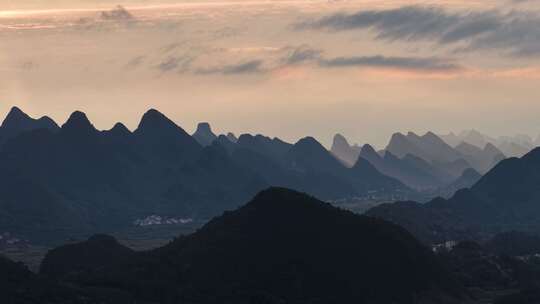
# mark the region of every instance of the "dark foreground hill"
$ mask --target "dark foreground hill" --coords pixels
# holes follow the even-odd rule
[[[369,210],[368,215],[383,218],[399,224],[405,227],[425,241],[434,242],[467,238],[484,237],[500,232],[513,230],[527,232],[540,233],[540,159],[540,148],[536,148],[521,158],[512,158],[502,161],[476,183],[473,187],[459,191],[448,200],[437,198],[423,205],[411,202],[401,202],[379,206]]]
[[[53,281],[37,275],[31,272],[21,263],[17,263],[0,256],[0,302],[7,304],[35,304],[39,303],[56,304],[72,303],[70,304],[96,303],[97,298],[91,298],[84,291],[66,287]]]
[[[95,261],[91,256],[103,256],[102,241],[90,240],[86,243],[61,247],[51,252],[42,265],[42,275],[65,278],[80,288],[92,288],[96,290],[115,290],[127,293],[142,301],[165,303],[431,303],[465,303],[468,298],[461,287],[441,265],[435,255],[402,228],[384,221],[358,215],[338,209],[302,193],[280,188],[272,188],[260,193],[246,205],[235,211],[226,213],[214,219],[194,234],[178,238],[166,246],[145,253],[126,253],[124,261],[109,265],[94,265],[83,270],[74,260],[80,259],[79,250],[85,247],[87,259]],[[61,276],[55,271],[59,268],[63,268]],[[74,265],[71,270],[64,265]]]

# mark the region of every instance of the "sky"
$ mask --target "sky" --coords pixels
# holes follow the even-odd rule
[[[259,133],[293,142],[305,136],[313,136],[328,146],[336,132],[343,134],[352,142],[384,147],[392,133],[412,131],[422,133],[429,130],[440,133],[474,128],[492,136],[522,133],[535,137],[540,133],[540,89],[540,0],[440,0],[386,1],[382,0],[204,1],[143,0],[137,1],[79,0],[0,0],[0,119],[14,104],[33,116],[49,115],[61,125],[74,110],[83,110],[98,129],[109,129],[119,120],[134,130],[143,113],[152,107],[161,111],[190,133],[200,121],[209,121],[216,133]]]

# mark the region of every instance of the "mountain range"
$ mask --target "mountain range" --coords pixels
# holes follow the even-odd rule
[[[400,202],[378,206],[368,211],[368,215],[386,219],[402,225],[426,242],[435,243],[458,239],[481,239],[502,231],[518,231],[534,233],[540,233],[540,227],[538,220],[540,216],[540,207],[537,203],[540,199],[540,148],[537,148],[520,158],[510,158],[502,161],[480,179],[469,189],[458,190],[450,199],[437,198],[427,203],[423,204],[412,202]]]
[[[528,135],[520,134],[513,136],[500,136],[496,138],[483,134],[478,131],[473,129],[474,130],[465,130],[456,135],[455,133],[450,133],[443,135],[439,135],[442,139],[452,147],[456,147],[463,143],[469,144],[478,147],[482,148],[489,144],[493,145],[505,155],[509,157],[521,157],[535,147],[540,145],[540,134],[536,140],[534,140]]]
[[[450,191],[460,179],[461,184],[466,180],[461,178],[466,170],[471,169],[482,175],[487,172],[500,161],[506,157],[499,149],[489,142],[482,149],[467,142],[462,142],[455,147],[451,146],[433,132],[429,132],[421,136],[411,132],[406,134],[394,133],[384,151],[376,151],[371,145],[367,144],[362,147],[355,145],[351,146],[341,134],[335,134],[331,152],[345,164],[351,167],[351,162],[355,161],[360,158],[367,160],[381,172],[386,175],[396,178],[411,188],[420,191],[435,193],[442,195],[447,193],[454,194]]]
[[[62,126],[58,127],[47,118],[36,120],[29,117],[17,108],[13,108],[0,128],[3,143],[0,147],[0,230],[17,234],[34,241],[47,241],[51,238],[62,239],[74,233],[106,232],[131,225],[134,220],[154,214],[190,218],[206,219],[236,207],[259,191],[269,186],[280,186],[304,191],[326,200],[373,196],[400,198],[415,197],[415,192],[396,179],[384,175],[368,163],[360,160],[353,168],[346,167],[313,138],[307,137],[293,144],[259,135],[255,136],[244,134],[233,143],[233,135],[216,137],[211,143],[199,143],[211,130],[209,125],[201,124],[194,138],[160,112],[151,110],[144,114],[136,130],[132,132],[119,122],[111,130],[98,131],[82,112],[74,112]]]

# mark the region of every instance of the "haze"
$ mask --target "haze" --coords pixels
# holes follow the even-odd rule
[[[148,108],[158,108],[191,133],[199,121],[209,121],[216,132],[261,133],[291,141],[310,134],[328,145],[334,134],[338,132],[359,143],[369,142],[383,147],[392,132],[409,130],[420,132],[430,130],[440,133],[475,128],[492,135],[524,133],[534,136],[540,131],[537,114],[540,109],[538,83],[540,72],[540,18],[539,1],[188,1],[12,1],[0,0],[0,117],[16,104],[35,116],[47,114],[62,123],[73,110],[84,110],[99,129],[108,129],[119,119],[133,129],[141,116]]]

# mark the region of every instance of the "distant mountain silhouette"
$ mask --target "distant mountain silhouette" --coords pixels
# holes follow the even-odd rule
[[[202,148],[200,144],[180,127],[164,115],[156,110],[152,109],[143,115],[138,127],[134,133],[135,139],[140,147],[146,152],[147,156],[155,159],[166,160],[177,159],[180,157],[186,160],[191,160],[200,152]]]
[[[502,141],[498,146],[501,151],[506,155],[512,157],[520,157],[524,155],[530,151],[531,149],[530,147],[524,146],[514,142],[508,141]]]
[[[176,303],[188,301],[196,303],[350,303],[435,303],[443,300],[453,304],[468,300],[466,294],[457,282],[442,266],[430,250],[424,247],[402,228],[383,221],[362,216],[338,209],[304,194],[280,188],[272,188],[260,193],[244,207],[216,218],[192,235],[178,238],[164,247],[132,256],[127,254],[124,261],[113,265],[95,265],[82,271],[78,265],[70,269],[71,261],[78,259],[77,251],[68,246],[56,249],[54,254],[64,258],[60,259],[46,258],[43,267],[47,269],[65,269],[64,279],[83,289],[89,286],[96,290],[115,290],[133,295],[139,300],[163,303]],[[83,243],[76,246],[99,253],[87,252],[90,256],[100,255],[101,247]]]
[[[455,132],[451,132],[447,134],[439,134],[438,136],[443,140],[449,145],[452,147],[455,147],[462,142],[463,142],[463,139],[459,136],[454,133]]]
[[[293,145],[285,143],[278,139],[272,139],[260,135],[254,136],[245,134],[239,137],[238,143],[233,147],[231,156],[235,162],[254,171],[271,185],[290,188],[310,193],[320,198],[332,200],[365,196],[371,193],[375,196],[406,196],[416,194],[397,180],[383,175],[372,166],[359,161],[359,165],[348,168],[321,145],[318,141],[311,137],[303,138]],[[230,146],[231,144],[228,140],[223,146]],[[220,141],[226,141],[223,137]]]
[[[226,136],[231,142],[236,143],[238,140],[238,138],[236,137],[234,133],[230,132],[229,133],[228,132]]]
[[[230,154],[232,154],[237,148],[236,142],[232,142],[227,136],[223,135],[219,135],[215,141],[215,143],[216,143],[220,145]]]
[[[419,136],[412,132],[409,132],[406,136],[400,133],[394,134],[387,147],[386,150],[398,157],[403,157],[408,154],[412,154],[430,162],[447,163],[453,162],[461,158],[461,155],[432,132],[429,132],[422,136]]]
[[[474,130],[465,131],[460,134],[462,141],[478,147],[483,147],[487,144],[494,141],[494,139],[481,133],[476,130],[472,129]]]
[[[278,138],[272,138],[261,135],[242,134],[238,139],[236,143],[239,147],[245,148],[258,153],[266,156],[276,161],[282,159],[283,157],[292,146],[291,144],[285,142]]]
[[[435,171],[449,175],[454,179],[458,179],[466,169],[472,168],[483,174],[487,172],[500,161],[506,158],[505,154],[489,140],[496,141],[474,130],[466,132],[462,132],[459,136],[452,133],[443,136],[445,140],[430,131],[421,137],[411,132],[406,135],[399,133],[395,133],[386,149],[399,158],[403,158],[408,154],[418,157],[426,161],[433,167]],[[449,181],[443,176],[439,176],[448,183]]]
[[[48,129],[55,132],[59,127],[53,120],[46,116],[39,119],[34,119],[29,116],[23,112],[17,107],[13,107],[8,114],[3,122],[0,126],[0,146],[6,141],[11,138],[15,137],[25,132],[33,130],[42,129]]]
[[[346,166],[352,167],[356,162],[360,153],[361,148],[357,145],[351,146],[348,142],[345,137],[340,134],[336,134],[333,139],[333,143],[330,152],[336,157],[342,161]]]
[[[130,135],[131,134],[130,130],[123,124],[121,123],[117,123],[109,130],[104,132],[114,137],[126,137]]]
[[[361,150],[360,157],[368,161],[384,174],[395,178],[401,181],[410,187],[419,190],[431,189],[439,187],[445,184],[453,178],[422,159],[409,154],[402,158],[398,158],[388,151],[385,152],[384,156],[380,156],[370,145],[364,145]]]
[[[527,135],[520,134],[513,136],[500,136],[496,138],[483,134],[476,130],[466,130],[456,135],[453,133],[439,136],[452,147],[456,147],[463,142],[481,148],[489,144],[494,146],[507,157],[520,157],[532,150],[534,146],[537,146],[531,137]],[[475,168],[480,171],[481,168]]]
[[[117,124],[110,130],[98,131],[83,112],[74,112],[59,130],[41,128],[23,132],[5,143],[0,152],[0,194],[0,230],[18,233],[34,242],[48,242],[64,239],[72,235],[112,231],[132,225],[133,220],[153,214],[206,219],[227,210],[233,209],[262,189],[272,185],[287,187],[308,192],[324,199],[335,200],[370,196],[407,198],[416,193],[394,179],[383,175],[370,165],[348,169],[314,139],[292,145],[276,138],[243,134],[235,144],[223,135],[209,145],[204,147],[177,125],[157,110],[149,110],[142,118],[136,130],[132,133],[123,124]]]
[[[323,196],[323,198],[335,199],[338,198],[338,193],[348,193],[349,196],[361,196],[367,193],[379,193],[396,194],[400,193],[403,195],[412,194],[411,190],[396,179],[384,175],[368,162],[360,158],[358,160],[352,168],[347,168],[339,161],[317,141],[311,137],[307,137],[300,140],[290,149],[285,158],[287,166],[296,172],[304,174],[306,179],[312,180],[314,185],[320,185],[317,187],[331,187],[335,193],[330,197]]]
[[[197,129],[193,135],[192,135],[195,140],[202,146],[206,146],[210,145],[213,141],[217,139],[217,137],[212,131],[209,123],[205,122],[203,122],[198,124]]]
[[[131,133],[121,125],[116,125],[112,130],[101,132],[95,129],[82,112],[74,112],[58,132],[40,129],[24,133],[6,143],[0,153],[0,190],[10,194],[0,198],[0,230],[18,232],[33,241],[47,241],[53,238],[62,239],[75,233],[109,231],[130,225],[134,219],[151,214],[162,214],[205,218],[235,207],[261,189],[268,185],[248,169],[235,164],[223,149],[211,146],[204,148],[183,130],[159,112],[152,110],[145,114],[137,130]]]
[[[486,174],[469,189],[461,190],[448,200],[436,199],[426,204],[422,205],[411,203],[400,203],[384,205],[372,209],[367,213],[373,216],[380,217],[393,221],[406,227],[415,233],[420,238],[434,242],[463,237],[468,234],[469,239],[475,235],[515,230],[519,231],[540,232],[540,226],[538,220],[540,216],[540,208],[537,203],[540,197],[540,148],[536,148],[521,158],[511,158],[502,161]]]
[[[492,169],[494,165],[505,158],[505,155],[496,147],[492,143],[487,143],[483,149],[473,145],[466,142],[461,142],[457,147],[456,145],[456,150],[461,153],[466,161],[474,168],[481,173],[485,173],[491,169]]]
[[[467,168],[459,178],[455,180],[451,183],[442,187],[438,190],[437,194],[445,198],[450,198],[459,190],[472,187],[476,183],[481,179],[482,175],[473,168]]]

